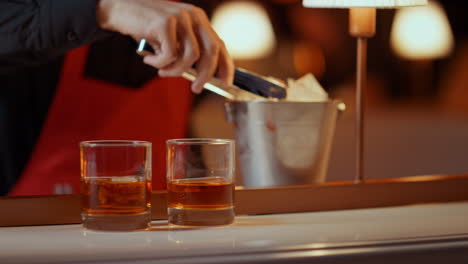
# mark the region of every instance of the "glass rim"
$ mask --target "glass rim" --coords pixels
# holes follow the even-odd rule
[[[232,139],[228,139],[208,138],[182,138],[178,139],[170,139],[166,141],[166,144],[176,145],[181,144],[228,144],[232,144],[236,141]]]
[[[80,146],[87,147],[126,147],[124,146],[133,147],[147,147],[152,145],[152,143],[148,141],[134,140],[87,140],[89,141],[84,141],[80,142]]]

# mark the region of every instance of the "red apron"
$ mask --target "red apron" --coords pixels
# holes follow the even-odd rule
[[[188,118],[191,102],[191,95],[188,82],[179,78],[155,78],[140,89],[131,89],[99,80],[83,78],[83,74],[89,47],[83,47],[72,51],[66,56],[61,79],[42,131],[31,157],[24,171],[9,195],[41,195],[75,193],[79,193],[80,187],[79,142],[86,140],[119,139],[142,140],[153,142],[153,189],[165,189],[165,140],[172,138],[181,138],[186,134],[188,123]]]

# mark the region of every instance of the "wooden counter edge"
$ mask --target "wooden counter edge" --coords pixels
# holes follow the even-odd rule
[[[367,181],[366,183],[354,184],[348,182],[330,183],[319,185],[311,185],[276,187],[261,189],[237,189],[235,195],[237,215],[269,214],[320,211],[383,207],[427,203],[439,203],[468,200],[468,175],[436,175],[434,176],[423,176]],[[55,195],[48,196],[0,197],[0,226],[48,225],[53,224],[69,224],[80,223],[80,195]],[[166,219],[166,191],[161,191],[153,192],[152,201],[152,219]]]

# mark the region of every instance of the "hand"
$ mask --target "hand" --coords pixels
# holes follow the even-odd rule
[[[145,63],[159,69],[159,76],[179,76],[194,65],[199,77],[192,83],[192,92],[200,93],[205,83],[215,75],[228,86],[232,84],[234,75],[234,65],[223,42],[211,27],[209,20],[203,10],[192,5],[160,0],[101,0],[98,2],[97,15],[99,25],[104,29],[132,36],[136,41],[145,38],[155,51],[155,55],[149,55],[144,58]]]

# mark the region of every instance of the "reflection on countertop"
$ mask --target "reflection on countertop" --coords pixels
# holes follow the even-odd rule
[[[366,249],[403,243],[409,245],[433,243],[437,241],[446,240],[468,241],[468,202],[419,205],[370,209],[250,216],[237,217],[234,225],[204,228],[168,226],[165,221],[154,221],[151,230],[136,232],[98,232],[85,230],[79,225],[68,225],[0,228],[0,263],[75,263],[79,262],[108,263],[115,261],[128,261],[146,263],[163,263],[202,258],[209,264],[211,260],[232,262],[248,255],[257,256],[251,259],[252,263],[274,257],[278,257],[280,253],[302,252],[308,258],[322,256],[331,250],[339,248]]]

